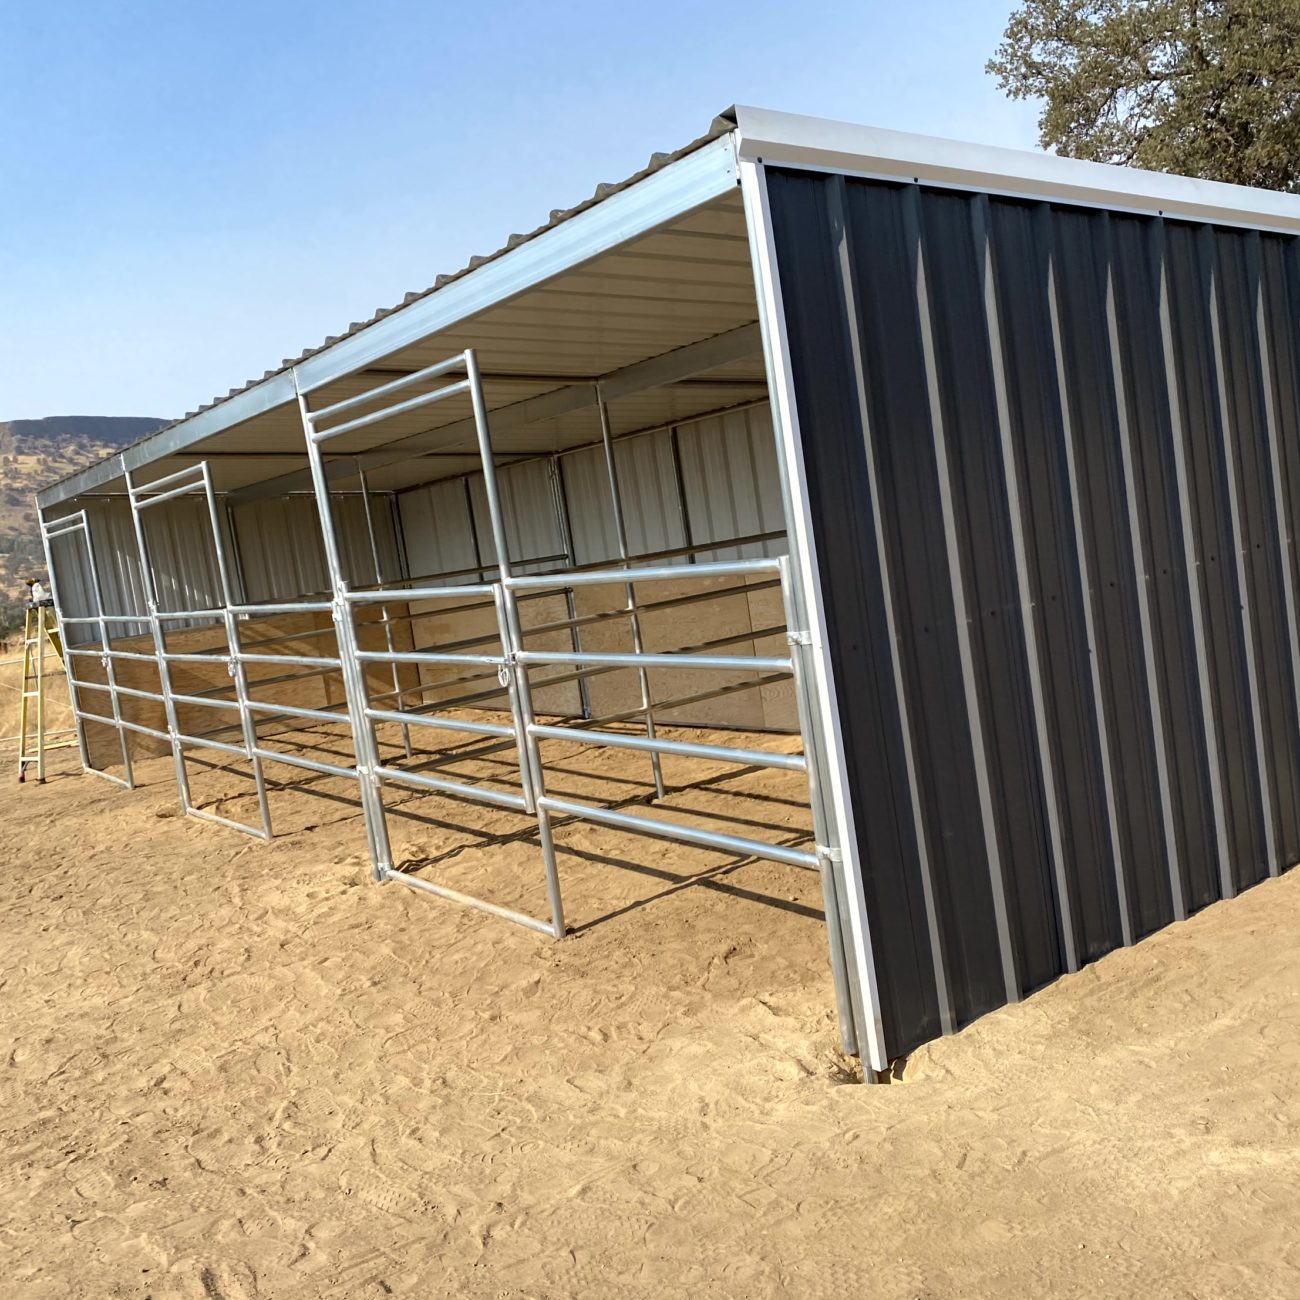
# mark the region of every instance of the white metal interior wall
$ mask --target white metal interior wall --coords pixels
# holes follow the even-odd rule
[[[629,551],[633,554],[650,554],[683,548],[689,541],[671,429],[620,439],[613,444],[621,492]],[[566,502],[571,523],[575,560],[578,565],[608,562],[618,557],[618,545],[610,504],[610,490],[604,449],[597,445],[560,456]]]
[[[712,541],[782,531],[784,518],[770,407],[766,403],[614,442],[630,552],[651,554]],[[470,532],[463,480],[445,481],[402,492],[397,499],[410,572],[417,574],[456,571],[493,561],[480,473],[467,480],[474,505],[474,530]],[[617,558],[604,455],[597,446],[558,455],[576,565],[599,563]],[[528,557],[559,555],[563,542],[555,507],[548,460],[539,458],[498,471],[513,554]],[[697,558],[718,560],[780,555],[786,549],[779,537],[741,547],[720,547]]]
[[[677,432],[680,478],[691,539],[695,543],[781,532],[785,528],[780,479],[770,405],[765,403],[680,427]],[[700,561],[756,558],[786,553],[784,539],[776,538],[737,547],[723,547],[698,555]]]
[[[233,509],[234,530],[247,601],[253,602],[283,600],[324,592],[330,588],[321,541],[318,513],[314,497],[306,494],[242,504]],[[357,587],[402,576],[402,558],[392,501],[388,494],[373,493],[369,503],[382,572],[377,580],[362,498],[357,494],[337,495],[335,506],[341,557],[349,580]]]
[[[159,599],[166,609],[206,609],[220,602],[219,583],[212,549],[210,527],[202,501],[181,497],[158,507],[150,520],[150,544],[160,558]],[[98,573],[105,612],[143,615],[146,611],[130,505],[125,497],[89,498],[84,506],[99,562]],[[82,547],[75,539],[61,539],[54,549],[60,599],[65,613],[77,617],[97,612]],[[73,645],[95,639],[98,634],[93,625],[70,625],[69,640]],[[109,621],[110,638],[137,636],[142,629],[138,624]],[[189,626],[178,622],[173,627]]]
[[[328,590],[315,500],[308,495],[249,504],[234,510],[234,532],[248,601],[295,599]],[[201,609],[220,604],[219,584],[205,503],[196,497],[180,497],[154,508],[147,520],[150,546],[157,567],[160,607],[167,609]],[[105,612],[141,616],[146,610],[129,502],[123,497],[88,498],[85,506],[96,550]],[[337,512],[340,545],[350,581],[359,586],[377,581],[363,504],[359,494],[338,497]],[[96,611],[82,545],[73,537],[56,541],[54,553],[60,597],[65,613],[77,618]],[[373,493],[370,506],[384,582],[402,576],[402,558],[391,496]],[[92,625],[69,624],[70,643],[83,644],[99,635]],[[114,639],[141,635],[140,624],[109,621],[109,634]],[[168,625],[175,630],[194,624],[177,621]]]

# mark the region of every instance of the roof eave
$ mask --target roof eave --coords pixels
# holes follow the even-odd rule
[[[1300,233],[1300,197],[1278,192],[1027,151],[949,140],[737,105],[737,151],[741,158],[775,164],[956,187],[1012,196],[1290,233]]]
[[[564,216],[533,236],[501,251],[406,305],[390,312],[273,374],[111,456],[38,491],[37,507],[47,509],[111,483],[124,473],[186,449],[270,409],[295,400],[293,372],[297,372],[304,388],[314,388],[355,372],[655,228],[735,188],[737,179],[733,134],[721,118],[714,134],[678,157]]]

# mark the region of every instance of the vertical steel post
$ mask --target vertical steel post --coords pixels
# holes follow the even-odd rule
[[[376,586],[383,587],[384,583],[381,560],[371,508],[367,477],[361,462],[357,457],[357,470],[360,483],[363,509]],[[387,653],[393,654],[395,648],[388,604],[384,602],[380,609]],[[401,680],[400,665],[395,662],[391,664],[392,681],[399,711],[405,711],[404,691]],[[409,760],[412,756],[409,725],[401,724],[401,732],[405,757]]]
[[[595,387],[616,540],[620,560],[626,566],[630,557],[607,403],[601,386],[598,382]],[[634,654],[645,653],[633,582],[629,581],[624,587],[629,626]],[[648,672],[643,668],[638,668],[637,673],[646,733],[648,739],[655,739],[656,733]],[[657,799],[664,799],[665,789],[659,753],[651,753],[651,763]]]
[[[557,861],[550,815],[541,804],[545,789],[539,743],[531,731],[534,721],[530,682],[527,669],[517,658],[523,642],[515,592],[510,582],[511,572],[508,538],[501,504],[485,400],[475,350],[468,349],[465,358],[486,499],[498,567],[499,614],[503,635],[510,640],[504,647],[516,688],[512,701],[517,736],[521,738],[519,757],[527,810],[537,817],[552,916],[553,936],[558,939],[564,936],[565,928]]]
[[[351,609],[347,598],[348,586],[342,570],[329,487],[321,451],[316,439],[313,420],[295,368],[293,375],[321,527],[323,548],[333,597],[332,610],[338,653],[353,737],[359,788],[372,865],[372,878],[376,881],[386,880],[394,868],[377,768],[379,763],[375,732],[366,714],[367,694],[364,672],[357,657],[358,647]]]
[[[157,585],[153,569],[132,471],[127,470],[125,474],[141,570],[141,582],[146,601],[146,610],[154,644],[164,708],[173,755],[175,772],[182,809],[188,815],[192,805],[182,745],[179,739],[179,726],[166,651],[165,637],[158,614]]]
[[[110,653],[108,622],[104,609],[104,603],[89,514],[83,510],[83,530],[87,551],[88,566],[95,600],[106,681],[110,688],[111,711],[118,734],[128,788],[134,788],[134,781],[129,738],[126,728],[122,725],[121,708],[117,685],[114,662]]]
[[[820,769],[821,756],[815,740],[815,702],[811,687],[811,675],[815,670],[811,660],[811,635],[800,624],[789,555],[779,557],[781,590],[798,715],[803,743],[810,807],[822,889],[832,973],[842,1045],[846,1054],[857,1055],[859,1050],[853,1016],[853,992],[842,927],[834,922],[840,911],[835,870],[840,851],[833,847],[834,829],[826,798],[825,776]]]

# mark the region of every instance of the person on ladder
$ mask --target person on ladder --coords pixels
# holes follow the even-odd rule
[[[62,644],[53,600],[40,578],[28,578],[27,583],[29,595],[25,618],[22,691],[20,709],[18,781],[24,783],[29,765],[36,765],[38,783],[44,783],[46,742],[45,709],[46,645],[51,649],[61,668],[65,668]],[[34,713],[34,750],[29,748]],[[29,703],[35,699],[34,712]]]

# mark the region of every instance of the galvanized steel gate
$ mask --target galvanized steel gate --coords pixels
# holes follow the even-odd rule
[[[819,871],[826,904],[830,950],[844,1047],[856,1053],[862,1015],[841,932],[836,876],[841,857],[834,822],[827,809],[819,733],[811,723],[817,669],[787,558],[686,564],[638,563],[630,557],[604,395],[597,393],[620,566],[528,575],[513,572],[476,355],[470,350],[347,399],[313,407],[309,388],[297,392],[332,590],[329,599],[255,604],[238,602],[211,471],[205,462],[145,484],[126,476],[148,613],[109,613],[97,605],[92,617],[64,619],[93,625],[100,647],[74,652],[102,660],[107,680],[74,686],[108,693],[111,717],[77,707],[78,720],[117,727],[130,784],[130,730],[169,744],[183,811],[262,838],[272,835],[264,764],[278,763],[358,782],[374,879],[409,885],[559,938],[566,929],[552,818],[586,820],[612,828]],[[496,581],[430,586],[412,578],[353,590],[345,574],[325,458],[331,440],[413,409],[456,396],[468,397],[472,407],[497,563]],[[814,829],[813,845],[737,836],[707,827],[555,796],[547,791],[543,744],[554,739],[645,752],[659,798],[665,793],[661,754],[803,773],[808,777]],[[395,868],[383,797],[389,787],[412,788],[504,807],[536,821],[549,913],[535,917]],[[754,674],[754,685],[793,676],[804,743],[803,755],[663,738],[657,733],[647,673],[664,669]],[[204,498],[222,601],[214,608],[159,609],[159,566],[148,541],[147,516],[151,508],[196,492]],[[639,617],[643,607],[659,610],[771,587],[780,587],[785,623],[657,655],[645,651]],[[396,728],[405,758],[412,758],[411,730],[423,728],[469,734],[516,753],[516,789],[499,789],[385,761],[379,728]],[[538,722],[533,699],[535,688],[628,669],[638,676],[640,706],[557,727]],[[462,668],[495,677],[510,721],[504,722],[407,701],[423,690],[398,678],[401,667]],[[244,824],[197,806],[190,793],[186,753],[203,747],[219,753],[253,780],[261,825]],[[415,602],[461,609],[480,601],[494,611],[495,636],[397,649],[390,609]],[[240,636],[245,621],[275,614],[330,613],[336,654],[266,654]],[[344,685],[347,714],[259,699],[248,668],[273,664],[307,675],[337,672]],[[348,725],[356,762],[346,765],[267,747],[258,736],[258,722],[270,718]],[[621,587],[626,603],[611,616],[628,620],[633,648],[628,654],[583,651],[578,629],[609,614],[576,616],[575,594],[580,587]],[[177,692],[171,667],[188,663],[219,665],[230,674],[230,691]],[[201,650],[175,650],[168,643],[168,627],[200,621],[223,628],[224,644]],[[570,617],[525,630],[520,601],[562,595]],[[160,688],[150,692],[118,682],[114,666],[126,660],[155,664]],[[149,629],[154,653],[114,648],[108,634],[113,621]],[[93,547],[84,512],[46,526],[46,545],[65,536],[82,537],[93,573]],[[122,717],[120,697],[163,705],[166,730]],[[702,590],[640,605],[637,585],[698,582]],[[778,655],[718,653],[732,644],[783,635],[788,652]],[[573,651],[529,649],[531,632],[558,628],[573,632]],[[231,722],[195,732],[182,729],[179,708],[216,711]],[[384,648],[363,648],[360,619],[372,607],[379,608]],[[666,702],[674,707],[734,691],[734,683]],[[376,691],[367,667],[391,668],[393,687]],[[707,590],[716,578],[737,578],[741,585],[720,593]],[[377,580],[382,574],[372,524],[369,530]],[[615,727],[639,721],[644,735]],[[539,668],[558,671],[535,683]],[[237,727],[238,741],[220,736]]]

